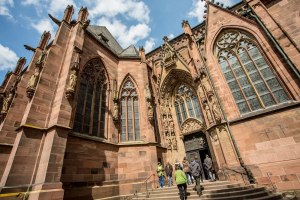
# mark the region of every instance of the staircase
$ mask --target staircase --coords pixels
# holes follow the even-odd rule
[[[205,182],[200,184],[204,187],[201,197],[197,195],[196,191],[193,190],[194,184],[188,186],[187,191],[187,200],[201,199],[204,200],[239,200],[243,199],[262,200],[278,200],[282,199],[282,196],[278,194],[273,194],[269,192],[266,188],[254,185],[242,185],[238,183],[232,183],[228,181],[219,181],[215,182]],[[139,194],[132,199],[136,199],[143,200],[141,199],[154,200],[174,200],[179,199],[178,190],[176,186],[166,187],[162,189],[157,189],[150,192],[149,198],[146,198],[146,194]]]

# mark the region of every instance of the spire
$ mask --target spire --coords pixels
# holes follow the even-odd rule
[[[73,5],[68,5],[65,10],[64,12],[63,21],[67,21],[65,22],[70,23],[71,20],[73,15],[74,11]]]
[[[87,21],[88,16],[88,12],[87,7],[81,7],[80,11],[78,13],[78,17],[77,21],[80,22],[84,23],[85,22]]]
[[[22,69],[26,62],[26,61],[25,57],[20,57],[16,65],[14,72],[16,75],[19,75]]]
[[[143,46],[142,45],[139,49],[139,55],[141,58],[141,62],[145,62],[146,60],[145,54],[145,50]]]
[[[47,45],[49,40],[50,40],[51,36],[50,32],[48,31],[49,32],[44,31],[41,37],[38,47],[39,48],[43,50],[45,49],[46,45]]]

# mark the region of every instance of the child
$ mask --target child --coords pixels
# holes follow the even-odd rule
[[[175,179],[178,189],[179,189],[180,197],[181,200],[184,200],[186,196],[187,180],[187,178],[185,174],[181,169],[179,165],[176,165]]]

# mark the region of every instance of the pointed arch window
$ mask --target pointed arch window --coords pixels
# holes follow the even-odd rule
[[[200,120],[202,120],[202,113],[201,113],[197,97],[191,87],[183,83],[181,83],[177,88],[175,91],[175,102],[174,102],[176,114],[178,121],[179,125],[180,125],[188,118],[196,118]]]
[[[220,67],[233,96],[240,112],[242,114],[257,110],[266,108],[270,106],[290,100],[289,96],[282,86],[279,79],[277,78],[270,65],[252,36],[236,30],[229,30],[222,33],[216,42],[215,53],[217,56]]]
[[[81,74],[80,79],[78,98],[74,124],[73,130],[77,132],[99,137],[104,138],[106,105],[107,100],[108,80],[104,67],[102,63],[99,59],[93,59],[87,63],[83,70]]]
[[[122,88],[121,93],[121,131],[120,140],[121,142],[130,141],[136,141],[140,140],[140,133],[139,118],[138,99],[138,95],[135,87],[133,83],[129,78],[128,80],[126,80]]]

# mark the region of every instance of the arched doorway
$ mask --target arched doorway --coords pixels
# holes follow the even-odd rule
[[[203,171],[202,177],[205,179],[208,179],[208,174],[205,172],[203,164],[204,163],[205,155],[209,155],[211,158],[211,154],[206,136],[202,131],[194,133],[184,136],[183,140],[187,158],[190,162],[196,155],[197,159],[196,161],[202,165]]]

